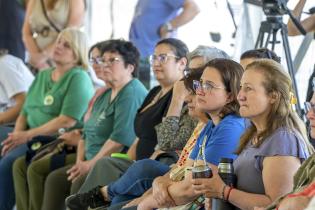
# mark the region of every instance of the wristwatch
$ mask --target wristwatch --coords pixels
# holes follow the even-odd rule
[[[173,32],[174,30],[174,29],[171,23],[169,22],[168,22],[164,24],[165,28],[166,26],[167,32]]]

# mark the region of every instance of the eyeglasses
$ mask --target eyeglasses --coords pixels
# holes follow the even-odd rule
[[[91,63],[89,64],[96,64],[101,65],[105,67],[109,67],[113,66],[116,62],[122,61],[117,57],[109,58],[107,61],[104,59],[100,57],[96,57],[98,58],[90,58],[89,62]]]
[[[200,81],[194,80],[193,81],[193,87],[194,91],[198,94],[199,91],[206,91],[211,92],[212,89],[225,89],[225,87],[217,86],[212,83],[207,81],[205,82],[201,80]]]
[[[89,60],[90,65],[96,64],[100,64],[102,61],[101,62],[102,58],[101,57],[97,57],[95,58],[91,57]]]
[[[169,57],[179,58],[180,57],[170,54],[161,54],[159,55],[151,55],[150,58],[150,63],[151,65],[154,64],[155,61],[157,61],[161,64],[165,64],[168,60]]]
[[[315,104],[313,104],[309,102],[305,102],[304,104],[306,113],[307,113],[312,110],[312,111],[315,115]]]

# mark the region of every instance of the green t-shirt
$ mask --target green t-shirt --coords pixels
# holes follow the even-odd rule
[[[97,98],[93,106],[90,118],[84,123],[83,136],[85,143],[85,158],[88,160],[92,159],[99,151],[106,141],[106,140],[110,139],[129,147],[133,142],[136,136],[134,130],[134,120],[138,109],[142,104],[143,101],[147,94],[147,90],[138,79],[133,79],[121,89],[112,102],[110,102],[111,92],[112,92],[110,88]]]
[[[40,126],[57,117],[60,115],[64,115],[72,118],[78,121],[82,120],[83,116],[87,109],[89,101],[92,97],[94,93],[94,89],[90,78],[86,72],[79,67],[74,67],[74,68],[65,73],[57,82],[52,81],[51,75],[54,68],[47,69],[38,73],[28,92],[25,102],[23,106],[22,113],[26,118],[28,127],[32,128]]]

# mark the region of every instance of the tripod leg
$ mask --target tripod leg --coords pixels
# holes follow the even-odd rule
[[[270,36],[271,34],[269,31],[265,42],[264,48],[267,48],[269,44],[270,40]]]
[[[272,47],[272,51],[274,51],[275,47],[275,45],[277,42],[277,30],[274,30],[273,33]]]
[[[291,53],[289,45],[288,38],[287,28],[285,24],[282,24],[281,29],[282,40],[283,42],[283,46],[285,53],[288,70],[292,80],[292,83],[296,98],[297,98],[296,110],[297,112],[303,120],[303,112],[300,105],[300,102],[298,94],[298,90],[294,72],[292,60]]]
[[[257,37],[257,39],[255,45],[255,49],[261,48],[262,44],[262,42],[263,38],[262,40],[263,33],[261,29],[260,28],[259,33]]]

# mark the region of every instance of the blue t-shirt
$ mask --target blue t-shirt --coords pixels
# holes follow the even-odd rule
[[[220,158],[230,158],[235,159],[237,156],[233,153],[236,151],[241,136],[245,130],[245,119],[235,115],[231,114],[226,116],[220,121],[218,125],[215,126],[212,121],[209,121],[199,136],[192,152],[189,158],[195,160],[197,157],[204,138],[207,134],[207,139],[205,147],[205,157],[207,162],[216,165],[218,165],[220,161]]]
[[[161,26],[176,17],[180,10],[183,6],[185,0],[139,0],[136,7],[133,19],[131,24],[129,36],[129,40],[138,48],[140,52],[141,58],[147,57],[153,53],[155,45],[160,39],[159,30]]]

